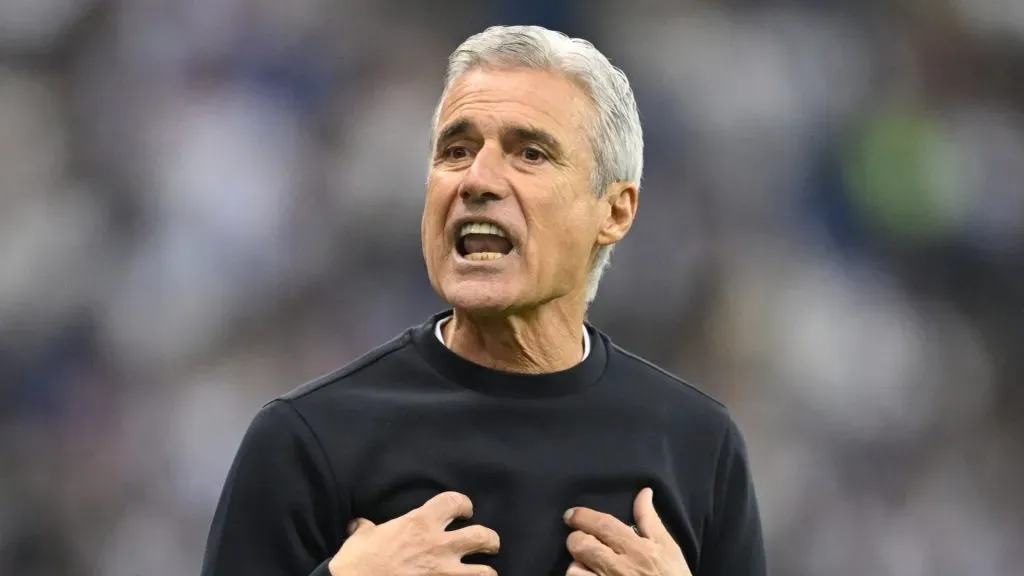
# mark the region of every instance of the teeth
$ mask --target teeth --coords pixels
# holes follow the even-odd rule
[[[507,236],[502,229],[494,224],[486,223],[469,223],[462,226],[459,232],[459,238],[465,237],[466,235],[473,234],[492,234],[504,238]]]
[[[495,260],[501,258],[505,256],[505,254],[492,252],[481,252],[475,253],[467,254],[464,258],[468,260],[479,261]]]

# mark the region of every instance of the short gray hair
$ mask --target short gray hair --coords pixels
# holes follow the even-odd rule
[[[580,86],[592,101],[598,118],[589,134],[596,164],[591,185],[599,198],[611,183],[632,182],[639,188],[643,167],[643,134],[635,98],[626,75],[589,42],[538,26],[494,26],[468,38],[449,57],[441,103],[454,82],[466,72],[481,67],[522,68],[550,70],[560,73]],[[586,299],[588,303],[595,298],[600,280],[608,265],[614,244],[600,248],[596,255],[589,274]],[[442,106],[440,101],[433,117],[432,133],[436,133]]]

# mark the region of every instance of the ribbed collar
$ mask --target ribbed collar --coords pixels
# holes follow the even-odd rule
[[[417,350],[428,364],[447,379],[463,387],[492,396],[522,398],[546,398],[564,396],[579,392],[595,384],[605,372],[607,361],[607,346],[606,337],[590,324],[585,324],[591,343],[589,355],[580,363],[566,370],[544,374],[525,374],[500,371],[476,364],[454,353],[435,337],[434,330],[438,322],[452,315],[452,310],[447,310],[433,316],[420,326],[413,328],[412,338]]]

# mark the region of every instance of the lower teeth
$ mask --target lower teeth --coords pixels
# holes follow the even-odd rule
[[[501,253],[489,252],[479,252],[477,253],[471,253],[466,255],[465,258],[468,260],[481,261],[490,260],[494,260],[500,258],[505,255]]]

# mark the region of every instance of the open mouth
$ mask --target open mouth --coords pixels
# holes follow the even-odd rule
[[[466,260],[479,261],[497,260],[511,253],[514,247],[503,229],[494,224],[477,222],[464,224],[458,231],[455,246],[458,254]]]

